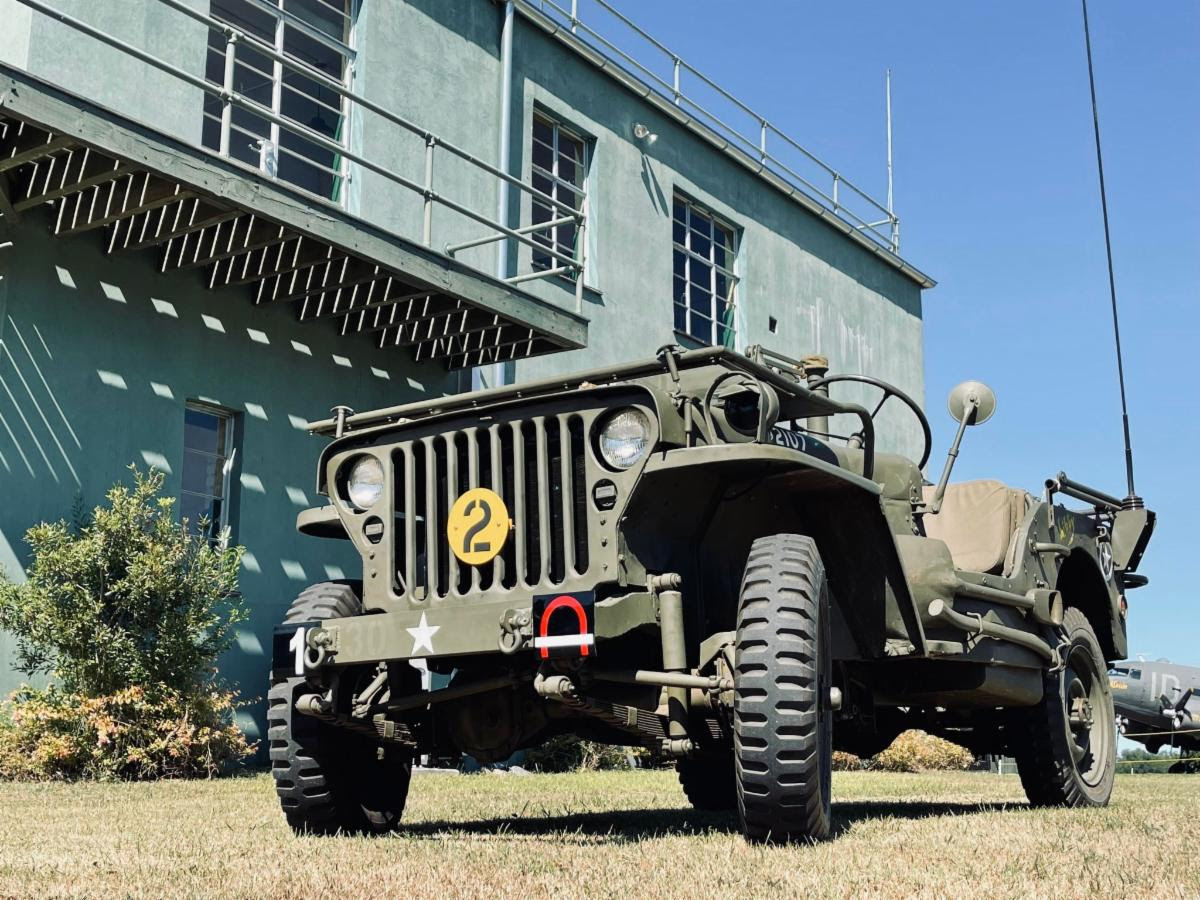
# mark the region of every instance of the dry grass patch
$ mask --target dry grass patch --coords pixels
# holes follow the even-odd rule
[[[734,818],[691,812],[670,772],[598,772],[566,775],[496,776],[419,775],[414,781],[404,832],[385,838],[297,838],[284,826],[269,777],[141,784],[1,784],[0,792],[0,896],[194,896],[294,898],[328,896],[462,897],[629,896],[649,897],[890,896],[1199,896],[1200,871],[1190,864],[1199,838],[1200,777],[1144,775],[1119,777],[1112,806],[1102,810],[1029,810],[1016,777],[981,773],[897,774],[858,772],[834,775],[836,839],[818,846],[751,847],[736,834]]]

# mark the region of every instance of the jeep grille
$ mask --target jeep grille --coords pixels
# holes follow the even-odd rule
[[[467,427],[412,439],[396,446],[392,453],[396,522],[394,551],[396,592],[418,599],[464,595],[472,591],[560,585],[570,577],[586,574],[588,564],[585,461],[587,428],[582,414],[571,412]],[[482,566],[463,566],[451,551],[446,535],[448,509],[460,494],[474,487],[490,488],[502,497],[516,526],[495,560]]]

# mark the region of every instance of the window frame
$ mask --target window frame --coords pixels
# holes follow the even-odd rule
[[[344,40],[338,40],[309,23],[286,6],[292,0],[225,0],[231,3],[243,3],[251,9],[272,19],[271,36],[260,35],[246,23],[229,20],[217,10],[210,9],[211,17],[252,35],[300,65],[299,70],[267,58],[263,65],[271,68],[269,73],[256,67],[239,54],[236,68],[264,77],[270,88],[270,101],[261,103],[276,115],[304,126],[308,124],[284,114],[285,91],[318,108],[318,118],[325,109],[336,116],[332,135],[325,136],[348,150],[350,144],[352,107],[344,97],[336,97],[331,103],[307,94],[288,83],[288,74],[303,77],[305,67],[326,78],[334,77],[286,50],[288,29],[335,52],[341,59],[341,84],[349,90],[355,75],[358,11],[360,0],[310,0],[344,17]],[[257,168],[287,185],[342,208],[346,208],[350,173],[349,162],[344,155],[335,153],[329,165],[308,156],[298,148],[285,147],[283,142],[289,139],[315,151],[328,152],[296,132],[286,131],[277,123],[264,120],[250,109],[241,111],[267,129],[265,134],[252,134],[253,127],[232,122],[230,140],[261,141]],[[298,181],[279,175],[281,156],[290,157],[301,170],[331,179],[328,195],[313,191]],[[205,65],[207,71],[213,58],[218,59],[223,70],[225,49],[220,35],[210,30],[207,41]],[[202,110],[202,144],[210,149],[217,148],[205,141],[204,126],[210,118],[219,122],[220,117],[206,108]],[[248,165],[255,164],[230,152],[230,157]],[[247,44],[245,52],[255,53],[255,47]],[[211,95],[206,95],[205,106],[214,101]],[[335,3],[345,10],[340,13],[333,7]]]
[[[233,527],[233,473],[236,466],[236,456],[238,448],[237,434],[239,417],[236,411],[211,403],[199,400],[188,400],[184,406],[184,439],[180,472],[180,515],[183,515],[183,499],[185,495],[211,500],[218,499],[214,495],[201,493],[184,488],[184,473],[188,454],[192,453],[223,460],[221,476],[221,508],[220,521],[211,523],[208,534],[196,529],[197,522],[190,522],[189,527],[196,535],[202,535],[211,542],[217,542],[226,530],[232,535]],[[224,420],[225,426],[223,447],[216,454],[186,445],[187,414],[189,410]]]
[[[530,138],[529,152],[530,170],[529,183],[532,188],[535,177],[540,176],[550,180],[552,190],[546,193],[561,204],[574,205],[560,195],[560,191],[568,192],[579,200],[575,208],[586,219],[588,215],[588,199],[591,187],[592,139],[585,133],[542,107],[534,106],[528,130]],[[586,282],[586,268],[589,255],[582,244],[587,240],[586,230],[576,225],[573,245],[568,247],[560,242],[560,231],[573,226],[562,224],[530,232],[531,239],[540,243],[545,230],[551,233],[546,248],[570,258],[582,268],[577,272],[565,272],[557,275],[573,283],[580,276]],[[560,171],[560,140],[563,135],[579,144],[581,153],[579,184],[562,179]],[[549,147],[554,169],[551,173],[535,162],[535,143],[548,146],[535,135],[539,122],[551,129],[552,143]],[[539,260],[539,249],[531,248],[531,268],[535,271],[546,271],[563,265],[557,258],[546,254]],[[548,221],[562,217],[559,210],[531,197],[530,225],[536,225],[535,212],[539,208],[548,210]]]
[[[738,336],[737,317],[740,280],[737,270],[740,255],[741,229],[705,204],[680,191],[673,193],[670,217],[671,234],[672,322],[677,333],[709,346],[734,347]],[[701,286],[693,282],[691,269],[693,261],[708,267],[709,315],[702,317],[708,320],[708,336],[701,335],[693,324],[692,289]],[[707,258],[691,247],[694,229],[692,222],[693,212],[708,221],[709,252]],[[716,261],[716,229],[728,233],[728,242],[724,245],[727,257],[725,266]],[[729,311],[729,324],[725,325],[717,318],[717,301],[720,296]],[[719,294],[716,283],[720,274],[727,279],[728,289],[726,295]],[[675,237],[676,223],[683,226],[685,244],[680,244]],[[684,270],[682,276],[676,273],[676,261],[678,254],[684,258]],[[682,279],[684,288],[682,299],[676,295],[676,279]],[[682,306],[684,313],[683,328],[676,321],[677,311]],[[676,206],[682,204],[684,211],[683,222],[676,218]]]

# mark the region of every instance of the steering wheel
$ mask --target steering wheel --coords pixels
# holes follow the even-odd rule
[[[834,374],[806,385],[810,391],[836,383],[847,382],[864,384],[879,388],[883,393],[883,397],[870,413],[870,418],[874,420],[886,402],[893,396],[906,405],[916,417],[921,426],[923,434],[923,451],[917,468],[923,469],[928,461],[932,448],[932,437],[929,422],[920,407],[912,398],[895,386],[878,378],[861,374]],[[861,431],[851,436],[861,446],[863,436]]]

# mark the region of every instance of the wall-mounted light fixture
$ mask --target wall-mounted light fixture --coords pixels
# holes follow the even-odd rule
[[[654,133],[642,122],[634,122],[631,129],[634,138],[648,147],[653,145],[657,141],[658,135]]]

